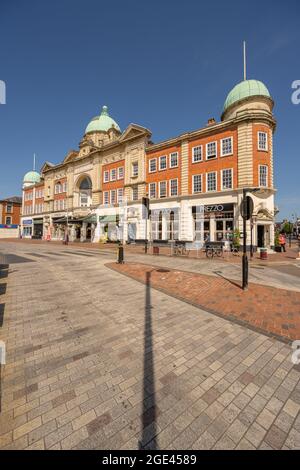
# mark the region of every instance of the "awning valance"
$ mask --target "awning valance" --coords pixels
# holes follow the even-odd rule
[[[105,216],[99,216],[99,222],[102,223],[107,223],[111,222],[115,223],[116,221],[116,215],[107,215]]]
[[[93,223],[97,224],[97,216],[95,214],[91,214],[93,215],[90,215],[84,218],[83,221],[83,222],[88,223]]]

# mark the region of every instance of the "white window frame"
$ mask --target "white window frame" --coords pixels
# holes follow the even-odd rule
[[[211,141],[206,144],[206,160],[212,160],[217,159],[218,153],[217,145],[217,141]],[[215,144],[215,148],[216,152],[215,151],[215,156],[211,157],[208,156],[208,146],[212,144]]]
[[[261,151],[268,152],[268,133],[265,131],[258,131],[257,136],[257,143],[258,151]],[[266,148],[261,148],[260,145],[260,134],[264,134],[266,137]]]
[[[110,178],[110,174],[109,170],[105,170],[104,172],[103,181],[104,183],[108,183]]]
[[[174,152],[173,152],[169,154],[169,168],[176,168],[178,167],[179,153],[178,151]],[[172,157],[173,157],[176,156],[176,165],[172,165]]]
[[[218,187],[218,182],[217,178],[218,176],[217,171],[210,171],[212,172],[207,172],[206,175],[206,192],[216,192]],[[213,174],[214,172],[215,176],[215,183],[216,181],[215,189],[211,190],[213,189],[208,189],[208,176],[209,174]]]
[[[149,183],[148,189],[149,193],[149,198],[152,199],[156,199],[157,195],[157,186],[156,182],[153,182]],[[154,187],[154,194],[155,192],[154,196],[151,196],[151,186]]]
[[[117,191],[117,202],[119,203],[123,202],[124,196],[124,189],[122,188],[118,188]],[[121,193],[121,198],[120,196]]]
[[[203,192],[203,175],[201,174],[194,174],[196,175],[192,175],[192,193],[195,194],[199,194]],[[195,191],[195,187],[194,180],[195,177],[200,177],[201,183],[201,191]]]
[[[166,180],[164,181],[160,181],[159,184],[159,198],[163,198],[163,199],[167,197],[168,192],[167,191],[167,182]],[[165,185],[165,196],[161,196],[161,184],[164,183]]]
[[[6,216],[5,219],[5,225],[12,225],[12,216]],[[8,217],[10,219],[10,223],[7,222]]]
[[[136,178],[137,176],[138,178],[139,172],[139,165],[138,161],[134,161],[136,162],[132,162],[132,177]],[[137,171],[135,171],[135,168],[137,168]]]
[[[163,155],[159,157],[159,171],[163,171],[167,170],[167,165],[168,167],[167,160],[167,155]],[[166,167],[165,168],[161,168],[161,161],[164,157],[166,163]]]
[[[116,181],[117,177],[117,175],[116,168],[112,168],[111,170],[110,168],[110,181]],[[115,176],[114,177],[112,176],[113,174],[113,171]]]
[[[110,200],[110,198],[109,191],[104,191],[103,194],[103,203],[104,205],[108,205]]]
[[[226,168],[221,170],[221,186],[222,190],[226,191],[234,189],[233,188],[233,168]],[[224,188],[223,181],[223,175],[224,171],[231,171],[231,188]]]
[[[11,214],[13,213],[13,203],[9,202],[7,202],[6,205],[6,213]],[[11,209],[8,209],[9,208]]]
[[[132,201],[138,201],[139,197],[138,192],[138,185],[134,185],[132,188]],[[134,194],[136,190],[137,197],[135,198],[134,199]]]
[[[122,166],[120,167],[118,167],[117,176],[118,180],[124,179],[124,167]],[[122,173],[120,176],[120,171],[122,171]]]
[[[198,145],[194,147],[192,147],[192,163],[199,163],[203,161],[203,145]],[[195,160],[195,150],[200,148],[201,150],[201,159],[199,160]]]
[[[117,202],[117,194],[116,189],[112,189],[110,192],[110,204],[116,204]],[[114,202],[112,196],[112,195],[114,194],[115,195]]]
[[[66,193],[67,191],[67,182],[66,180],[63,184],[63,193]]]
[[[268,183],[269,171],[268,165],[259,165],[259,176],[258,174],[259,180],[259,187],[266,188],[268,187]],[[262,185],[261,182],[261,168],[266,168],[266,185]]]
[[[149,159],[149,173],[155,173],[157,170],[157,158],[153,158]],[[151,162],[155,162],[155,170],[151,170]]]
[[[174,179],[170,179],[169,184],[169,196],[172,197],[177,197],[178,195],[178,178],[172,178]],[[176,181],[176,194],[172,194],[171,187],[172,189],[172,181]]]
[[[221,149],[221,157],[223,157],[233,155],[233,138],[231,135],[230,137],[226,137],[222,139],[221,139],[220,143]],[[231,142],[231,152],[227,153],[224,153],[223,150],[223,141],[225,141],[226,140],[230,140]]]

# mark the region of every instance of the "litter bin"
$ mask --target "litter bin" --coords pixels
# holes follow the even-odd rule
[[[153,254],[155,255],[159,255],[159,247],[157,246],[153,246]]]
[[[260,259],[265,260],[268,258],[267,249],[265,248],[261,248],[260,251]]]
[[[124,248],[121,244],[118,246],[117,257],[117,263],[120,264],[124,264]]]

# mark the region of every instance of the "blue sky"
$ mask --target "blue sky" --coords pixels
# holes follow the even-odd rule
[[[32,155],[36,153],[39,168],[45,160],[55,163],[61,161],[71,148],[76,148],[91,117],[98,114],[103,104],[108,105],[111,114],[123,130],[129,123],[134,122],[150,128],[155,142],[204,125],[209,117],[220,119],[223,104],[230,89],[243,78],[242,41],[247,40],[248,56],[248,77],[262,80],[268,87],[276,103],[275,112],[278,123],[275,139],[275,180],[278,191],[276,200],[281,210],[279,218],[288,217],[296,211],[300,217],[300,134],[299,129],[300,107],[291,103],[291,82],[300,78],[299,55],[300,31],[300,5],[298,0],[283,2],[279,0],[253,0],[247,3],[233,0],[212,2],[165,0],[138,1],[66,0],[39,1],[35,0],[0,0],[0,79],[5,81],[7,89],[7,105],[0,105],[0,198],[21,193],[22,176],[32,167]]]

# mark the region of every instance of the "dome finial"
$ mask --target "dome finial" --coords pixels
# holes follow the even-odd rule
[[[246,75],[247,75],[246,71],[247,73],[246,66],[247,68],[246,61],[246,41],[243,41],[243,50],[244,66],[244,80],[245,82],[247,80]]]
[[[110,115],[108,113],[108,108],[105,104],[102,108],[101,115],[106,115],[106,116]]]

